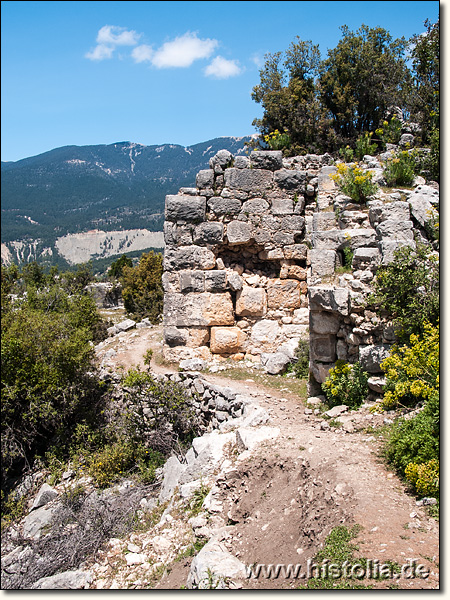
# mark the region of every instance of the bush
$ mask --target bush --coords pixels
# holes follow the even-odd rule
[[[424,336],[412,334],[409,341],[409,346],[405,345],[400,347],[395,344],[391,349],[390,355],[381,363],[381,368],[386,372],[387,380],[386,390],[383,399],[383,407],[390,408],[400,405],[414,405],[421,400],[427,400],[437,393],[439,388],[439,325],[435,326],[424,324]]]
[[[408,342],[410,333],[423,334],[425,322],[436,326],[439,318],[439,259],[433,254],[432,249],[423,245],[418,244],[415,250],[403,247],[396,251],[393,262],[378,269],[376,280],[374,284],[375,290],[374,294],[369,301],[377,311],[381,309],[387,312],[394,321],[399,339]]]
[[[283,150],[288,149],[291,145],[291,139],[286,129],[284,133],[280,133],[278,129],[264,136],[264,141],[268,146],[270,150]]]
[[[295,352],[295,357],[296,359],[294,363],[292,363],[291,369],[294,373],[296,378],[301,379],[308,379],[309,373],[309,341],[307,340],[300,339],[297,348]]]
[[[151,251],[147,254],[141,256],[139,264],[135,267],[131,267],[126,265],[122,266],[122,273],[121,282],[123,287],[122,294],[125,309],[136,319],[149,318],[152,323],[157,323],[162,313],[163,305],[162,270],[162,255]]]
[[[339,155],[343,162],[348,163],[352,162],[354,155],[354,150],[348,145],[344,148],[340,148],[339,151]]]
[[[365,203],[369,197],[376,193],[378,187],[372,180],[373,173],[369,170],[364,170],[353,164],[348,166],[340,162],[337,166],[337,174],[329,175],[336,183],[342,193],[350,197],[355,203]]]
[[[378,128],[375,133],[379,136],[385,147],[387,143],[393,144],[397,144],[399,141],[401,136],[402,124],[400,120],[394,115],[389,122],[385,120],[382,124],[382,127]]]
[[[368,381],[368,373],[364,371],[359,363],[351,364],[338,360],[335,367],[330,370],[329,375],[325,382],[321,385],[327,399],[327,404],[331,407],[344,404],[352,408],[357,408],[365,401],[368,391],[367,381]]]
[[[391,158],[387,159],[385,166],[384,175],[388,186],[394,186],[398,185],[405,186],[411,186],[415,177],[417,158],[417,153],[405,150],[399,152]]]
[[[368,133],[366,132],[357,138],[356,145],[355,154],[358,159],[362,160],[365,155],[374,155],[377,150],[377,144],[372,142],[372,132]]]
[[[418,465],[415,463],[410,463],[405,470],[405,476],[413,485],[419,494],[423,496],[430,496],[435,497],[439,495],[439,460],[433,459],[427,462]]]

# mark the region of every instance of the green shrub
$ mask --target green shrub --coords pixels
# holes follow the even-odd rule
[[[339,157],[346,163],[351,163],[353,159],[354,155],[354,150],[348,145],[344,148],[340,148],[339,151]]]
[[[338,360],[335,367],[330,370],[329,375],[322,385],[322,387],[327,399],[327,404],[331,407],[344,404],[352,408],[357,408],[366,400],[368,389],[367,383],[368,379],[368,373],[364,371],[359,363],[351,364]]]
[[[309,375],[309,340],[300,339],[297,348],[295,352],[295,362],[293,362],[291,366],[291,370],[295,375],[296,378],[301,379],[307,379]]]
[[[387,143],[393,144],[397,144],[399,141],[401,136],[402,124],[400,120],[394,115],[390,121],[383,120],[382,127],[378,128],[375,133],[379,136],[385,147]]]
[[[368,133],[366,132],[357,138],[356,142],[355,155],[361,161],[365,155],[374,155],[377,150],[377,144],[372,142],[372,132]]]
[[[268,146],[270,150],[284,150],[289,148],[291,144],[291,139],[289,135],[286,130],[281,134],[277,128],[275,131],[268,134],[269,135],[264,135],[264,141]]]
[[[377,185],[372,181],[373,173],[369,170],[364,170],[356,165],[352,164],[348,166],[340,162],[337,166],[337,174],[329,175],[336,183],[342,193],[350,197],[355,203],[365,203],[378,189]]]
[[[398,185],[403,186],[411,186],[414,180],[417,167],[417,152],[408,152],[407,149],[399,152],[391,158],[387,159],[385,166],[384,175],[388,186],[394,186]]]
[[[418,493],[423,496],[428,496],[437,497],[439,494],[439,462],[437,459],[433,459],[423,464],[410,463],[405,470],[405,476],[413,485]]]
[[[387,384],[383,399],[383,407],[390,408],[400,405],[415,405],[421,400],[427,400],[439,391],[439,325],[433,326],[425,323],[423,336],[411,334],[409,344],[400,347],[395,345],[391,348],[390,355],[380,364],[387,377]]]

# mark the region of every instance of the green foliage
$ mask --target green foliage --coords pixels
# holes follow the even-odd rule
[[[368,133],[366,132],[360,135],[356,141],[355,156],[361,161],[365,155],[374,155],[376,152],[378,147],[376,143],[372,143],[372,132]]]
[[[357,408],[366,400],[368,391],[367,381],[368,381],[368,373],[363,370],[359,363],[351,364],[338,360],[335,367],[330,370],[329,375],[322,385],[322,387],[327,399],[327,404],[331,407],[344,404],[352,408]]]
[[[430,496],[434,497],[439,496],[439,462],[436,458],[421,464],[411,463],[405,468],[405,476],[407,480],[411,482],[419,494],[423,496]]]
[[[346,26],[341,27],[342,37],[335,49],[328,50],[328,58],[323,62],[320,80],[320,93],[321,101],[332,115],[335,134],[343,141],[355,139],[363,132],[374,131],[382,119],[389,105],[401,103],[401,87],[410,76],[405,63],[404,54],[407,43],[405,39],[393,39],[387,30],[380,27],[370,28],[363,24],[357,31],[353,32]]]
[[[289,364],[286,373],[294,373],[296,378],[304,380],[308,379],[309,373],[309,341],[307,340],[300,339],[297,347],[295,351],[295,360]]]
[[[354,157],[354,150],[348,145],[344,148],[340,148],[339,151],[339,157],[344,161],[342,162],[348,163],[352,162]]]
[[[201,511],[203,503],[211,488],[205,486],[202,481],[200,487],[196,488],[189,503],[189,513],[191,517],[198,515]]]
[[[336,183],[342,193],[350,197],[355,203],[365,203],[378,189],[377,185],[372,181],[373,173],[369,170],[364,170],[354,164],[346,165],[343,163],[338,163],[337,168],[337,174],[329,175]]]
[[[439,318],[439,261],[430,248],[418,244],[415,250],[404,247],[397,250],[393,262],[378,269],[376,280],[374,284],[375,291],[370,301],[377,310],[381,309],[387,312],[394,320],[400,340],[408,341],[411,333],[420,334],[424,332],[424,326],[426,322],[436,325]]]
[[[411,186],[414,180],[417,162],[417,153],[413,151],[411,152],[405,150],[397,153],[390,158],[386,160],[384,174],[388,186]]]
[[[108,271],[108,276],[115,279],[119,279],[123,275],[123,271],[124,267],[133,267],[133,261],[126,255],[124,253],[121,257],[111,263],[110,269]]]
[[[381,368],[385,371],[387,378],[387,385],[383,400],[383,407],[390,408],[399,405],[414,405],[419,401],[428,399],[438,392],[439,386],[439,325],[433,326],[425,322],[423,335],[411,334],[408,345],[400,346],[394,345],[391,349],[390,354],[381,364]]]
[[[139,264],[135,267],[123,265],[121,282],[123,287],[122,294],[125,308],[134,318],[139,319],[146,317],[153,323],[157,323],[162,313],[163,303],[162,272],[162,262],[163,258],[161,254],[150,252],[146,254],[142,254]]]
[[[394,115],[390,118],[390,121],[384,120],[381,127],[377,128],[375,133],[379,136],[385,148],[387,143],[393,144],[397,144],[400,139],[402,131],[402,124],[400,120]]]
[[[287,131],[281,133],[277,130],[264,136],[264,140],[268,146],[270,150],[287,150],[291,145],[291,139]]]

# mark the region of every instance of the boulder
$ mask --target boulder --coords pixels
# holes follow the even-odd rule
[[[306,188],[306,172],[304,171],[287,169],[281,169],[276,171],[274,175],[274,181],[281,189],[286,190],[290,190],[300,192],[304,192]]]
[[[129,330],[135,327],[137,323],[133,320],[129,319],[126,319],[115,325],[116,329],[119,332],[124,332]]]
[[[166,462],[163,468],[163,480],[161,486],[159,497],[159,501],[162,503],[169,499],[174,490],[178,485],[179,480],[182,474],[186,470],[186,465],[181,464],[177,457],[171,456]]]
[[[31,510],[33,510],[45,505],[51,501],[58,496],[58,492],[52,487],[45,482],[41,487],[32,505]]]
[[[241,579],[246,579],[246,566],[229,552],[224,545],[213,538],[213,539],[206,544],[194,558],[191,564],[189,575],[187,581],[187,587],[190,589],[226,589],[230,587],[230,580]]]
[[[165,343],[172,347],[175,346],[185,345],[189,336],[183,331],[181,331],[175,327],[169,327],[164,327],[164,339]]]
[[[212,327],[211,329],[210,348],[212,353],[219,354],[234,354],[242,351],[246,340],[246,335],[239,327]]]
[[[196,226],[194,231],[193,240],[195,244],[209,244],[214,245],[223,243],[223,224],[218,222],[210,222],[208,221]]]
[[[267,373],[274,375],[280,374],[284,372],[287,366],[290,362],[290,358],[286,354],[281,352],[270,354],[266,361],[264,363],[264,368]]]
[[[51,524],[58,510],[58,506],[54,504],[50,505],[51,506],[45,505],[30,512],[28,516],[25,518],[23,526],[23,536],[26,538],[31,538],[36,540],[40,538],[43,528],[47,529]]]
[[[202,359],[198,358],[193,358],[191,359],[187,359],[183,360],[179,363],[179,367],[181,371],[201,371],[205,368],[206,364]]]
[[[318,286],[314,287],[310,287],[308,291],[309,299],[309,307],[311,311],[317,311],[326,310],[339,313],[344,316],[348,316],[349,312],[349,293],[348,289],[340,287],[327,287]]]
[[[277,309],[286,308],[294,308],[292,309],[300,308],[301,304],[301,297],[300,284],[298,281],[290,280],[270,279],[267,284],[267,302],[268,308],[273,308]]]
[[[227,226],[227,230],[226,232],[229,245],[245,244],[249,242],[252,238],[252,228],[251,224],[241,221],[234,220],[230,222]]]
[[[263,426],[256,429],[252,428],[242,427],[238,428],[236,435],[236,441],[237,447],[240,452],[247,450],[252,450],[259,444],[263,442],[275,439],[279,436],[280,432],[279,428],[276,428],[267,426]]]
[[[329,417],[330,418],[335,418],[344,413],[348,411],[348,406],[346,405],[338,405],[329,410],[325,412],[325,415]]]
[[[382,371],[380,365],[383,360],[389,356],[390,350],[390,346],[385,344],[379,345],[359,346],[359,361],[363,369],[370,373],[381,373]]]
[[[209,189],[213,188],[214,184],[214,174],[213,170],[209,169],[201,170],[197,173],[196,180],[196,184],[197,188],[202,189]]]
[[[233,159],[233,154],[226,149],[222,149],[217,152],[214,156],[210,158],[209,162],[209,166],[216,171],[218,166],[220,168],[220,172],[228,167],[232,163]]]
[[[32,585],[31,589],[42,590],[46,589],[50,590],[63,589],[85,589],[93,579],[92,573],[88,571],[76,570],[68,571],[51,576],[42,578],[37,581]]]

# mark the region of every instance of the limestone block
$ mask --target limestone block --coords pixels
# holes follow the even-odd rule
[[[324,382],[329,375],[330,368],[334,368],[335,363],[331,363],[325,364],[312,361],[310,363],[310,371],[314,378],[316,382],[320,384]]]
[[[337,224],[336,217],[334,212],[319,212],[313,214],[312,229],[314,231],[321,231],[332,230],[337,228]]]
[[[337,169],[333,166],[323,166],[320,171],[318,175],[318,190],[321,192],[332,192],[336,190],[336,186],[335,182],[331,179],[330,175],[337,174]]]
[[[313,249],[322,250],[337,250],[340,246],[342,242],[341,235],[341,230],[333,230],[314,232],[311,233],[311,238]]]
[[[251,333],[251,341],[256,344],[274,343],[277,339],[280,333],[280,327],[276,321],[268,320],[261,320],[255,324],[252,328]]]
[[[287,338],[296,338],[298,339],[307,337],[309,328],[308,325],[302,324],[285,324],[281,327],[283,335]]]
[[[210,350],[215,354],[232,354],[243,351],[244,349],[246,338],[245,333],[238,327],[211,327],[211,333]]]
[[[295,244],[289,245],[284,247],[283,251],[285,259],[303,260],[307,260],[308,247],[304,244]]]
[[[179,221],[196,222],[204,221],[206,212],[206,198],[199,196],[177,195],[166,195],[165,214],[165,220],[177,222]]]
[[[312,360],[323,362],[333,362],[336,358],[336,336],[332,335],[315,336],[315,335],[310,337],[310,356]]]
[[[214,212],[217,216],[224,215],[237,215],[241,210],[241,201],[236,198],[228,198],[220,196],[214,196],[208,200],[207,206],[210,211]]]
[[[439,214],[426,196],[427,195],[413,194],[409,201],[409,204],[411,208],[411,213],[414,219],[424,228],[431,220],[439,218]]]
[[[192,234],[193,226],[192,224],[186,224],[182,225],[165,221],[164,226],[164,234],[166,247],[169,246],[177,246],[188,245],[192,244],[193,240]]]
[[[384,266],[390,263],[394,260],[396,250],[402,247],[409,247],[415,250],[416,245],[414,240],[409,240],[399,241],[392,239],[384,239],[379,243],[379,247],[382,255],[382,259],[381,261]]]
[[[296,324],[305,325],[309,325],[309,309],[307,308],[302,308],[294,310],[293,323]]]
[[[195,270],[197,271],[189,270],[179,272],[180,282],[180,289],[182,293],[189,292],[201,292],[205,291],[205,274],[203,271]]]
[[[241,221],[234,220],[230,222],[227,226],[227,231],[226,231],[228,242],[231,245],[244,244],[249,242],[252,238],[252,226],[248,223]]]
[[[255,227],[253,231],[253,238],[257,244],[261,244],[259,245],[265,244],[271,241],[271,235],[269,231],[264,228],[260,227]]]
[[[227,279],[228,285],[232,291],[237,291],[241,290],[243,286],[243,281],[241,276],[236,272],[232,272],[227,275]]]
[[[263,363],[265,371],[270,374],[275,375],[283,373],[287,366],[290,362],[290,358],[286,354],[279,352],[268,354],[266,359]]]
[[[232,300],[229,292],[221,293],[213,293],[205,292],[203,293],[189,293],[185,294],[167,293],[164,299],[164,325],[167,327],[171,326],[178,327],[187,327],[210,326],[214,325],[221,326],[234,325],[234,313]]]
[[[170,496],[177,485],[181,475],[186,468],[186,465],[181,464],[176,456],[171,456],[166,462],[163,468],[163,480],[160,491],[159,498],[159,502],[165,502]]]
[[[272,201],[271,212],[275,215],[292,215],[294,210],[294,204],[292,199],[286,198],[274,198]]]
[[[421,197],[425,199],[433,205],[439,205],[439,191],[434,188],[430,186],[424,185],[423,184],[417,186],[413,191],[409,198],[409,202],[413,201],[413,203],[416,199]]]
[[[228,189],[237,189],[249,192],[268,191],[273,186],[273,172],[268,170],[258,169],[242,169],[230,168],[225,171],[225,184]]]
[[[306,188],[306,171],[285,169],[281,169],[276,171],[274,175],[275,182],[281,189],[286,190],[294,190],[300,192],[304,192]]]
[[[295,242],[295,238],[293,233],[280,230],[281,231],[274,232],[272,236],[272,239],[274,243],[278,246],[282,247],[286,245],[291,245]]]
[[[207,248],[199,246],[194,245],[190,246],[177,248],[167,248],[164,257],[163,266],[165,271],[176,271],[190,269],[202,269],[206,270],[213,269],[216,263],[216,259],[214,253]]]
[[[257,429],[253,428],[248,428],[240,427],[236,433],[236,444],[239,451],[252,450],[261,442],[276,439],[281,431],[277,428],[267,426],[263,426]]]
[[[375,270],[379,265],[381,261],[381,256],[380,252],[378,248],[361,248],[355,249],[352,262],[352,268],[355,270],[363,270],[368,269]]]
[[[288,217],[282,218],[281,223],[281,230],[288,232],[292,232],[296,234],[304,231],[305,227],[305,220],[303,217],[296,215]]]
[[[390,346],[386,344],[379,345],[359,346],[359,361],[363,369],[364,369],[370,373],[381,373],[382,371],[380,364],[389,354],[390,350]]]
[[[195,244],[219,244],[223,242],[223,224],[218,222],[204,222],[197,226],[194,231],[193,240]]]
[[[204,273],[205,287],[205,292],[222,292],[226,290],[227,284],[227,276],[226,271],[222,270],[211,270]]]
[[[250,167],[250,159],[246,156],[239,156],[239,155],[234,157],[234,165],[232,165],[236,168],[241,168],[241,169]]]
[[[258,253],[258,257],[262,260],[280,260],[284,258],[284,254],[282,249],[281,248],[277,248],[272,250],[267,250],[261,251]]]
[[[34,500],[31,510],[34,510],[40,507],[45,505],[51,501],[58,496],[58,492],[52,487],[48,484],[44,483],[39,490],[38,494]]]
[[[386,220],[409,221],[410,219],[410,210],[408,202],[396,201],[388,203],[383,203],[379,201],[370,202],[369,216],[369,220],[372,226],[375,227],[380,223]]]
[[[255,288],[248,286],[244,286],[237,294],[236,307],[236,315],[241,316],[263,316],[267,310],[267,299],[265,290],[262,288]]]
[[[283,156],[281,151],[252,151],[250,155],[250,164],[252,168],[257,169],[264,169],[272,171],[275,171],[282,168],[283,164]]]
[[[298,281],[291,280],[269,279],[267,286],[267,294],[268,308],[300,308],[301,304],[301,300],[300,285]]]
[[[349,291],[345,288],[317,286],[318,287],[310,287],[308,291],[309,293],[309,302],[310,310],[314,311],[329,310],[327,311],[337,312],[344,316],[349,315]]]
[[[197,188],[202,189],[209,188],[213,188],[214,184],[214,174],[213,170],[209,169],[199,171],[196,177],[196,184]]]
[[[225,589],[230,587],[230,581],[246,578],[246,565],[230,553],[222,543],[218,543],[213,537],[200,551],[193,559],[187,581],[187,589]]]
[[[311,275],[320,277],[334,274],[337,260],[337,254],[335,250],[326,250],[312,249],[309,253],[309,258],[311,266]]]
[[[356,228],[354,229],[350,229],[342,230],[339,236],[340,248],[349,245],[354,250],[361,247],[377,247],[377,242],[376,235],[373,229]]]
[[[269,205],[267,201],[261,198],[254,198],[243,203],[242,208],[242,212],[245,214],[261,214],[266,213],[269,209]]]
[[[322,335],[327,334],[336,334],[339,330],[341,324],[341,320],[338,315],[339,314],[322,311],[323,312],[310,312],[310,317],[309,322],[310,330],[316,334]]]
[[[186,344],[188,338],[188,334],[184,330],[180,330],[173,326],[169,326],[164,328],[164,339],[165,343],[171,347],[178,346]]]
[[[231,152],[225,149],[221,149],[209,160],[209,164],[212,169],[218,166],[222,169],[225,169],[233,160],[233,156]]]
[[[379,224],[376,228],[377,235],[383,238],[391,238],[397,242],[404,241],[412,241],[414,238],[413,229],[413,225],[411,221],[399,221],[388,219]]]
[[[280,271],[280,279],[289,279],[287,278],[294,279],[300,281],[307,281],[307,270],[304,268],[297,265],[283,265]]]
[[[51,576],[41,578],[32,585],[31,589],[40,590],[58,590],[65,589],[80,590],[85,589],[86,586],[92,582],[93,578],[92,572],[80,570],[73,570],[69,571],[65,571]]]
[[[187,336],[186,345],[187,347],[196,348],[206,345],[210,339],[210,335],[208,327],[189,327],[182,332]]]
[[[162,276],[162,283],[163,289],[165,293],[175,292],[176,293],[181,291],[180,286],[179,277],[179,273],[173,273],[165,271]]]

